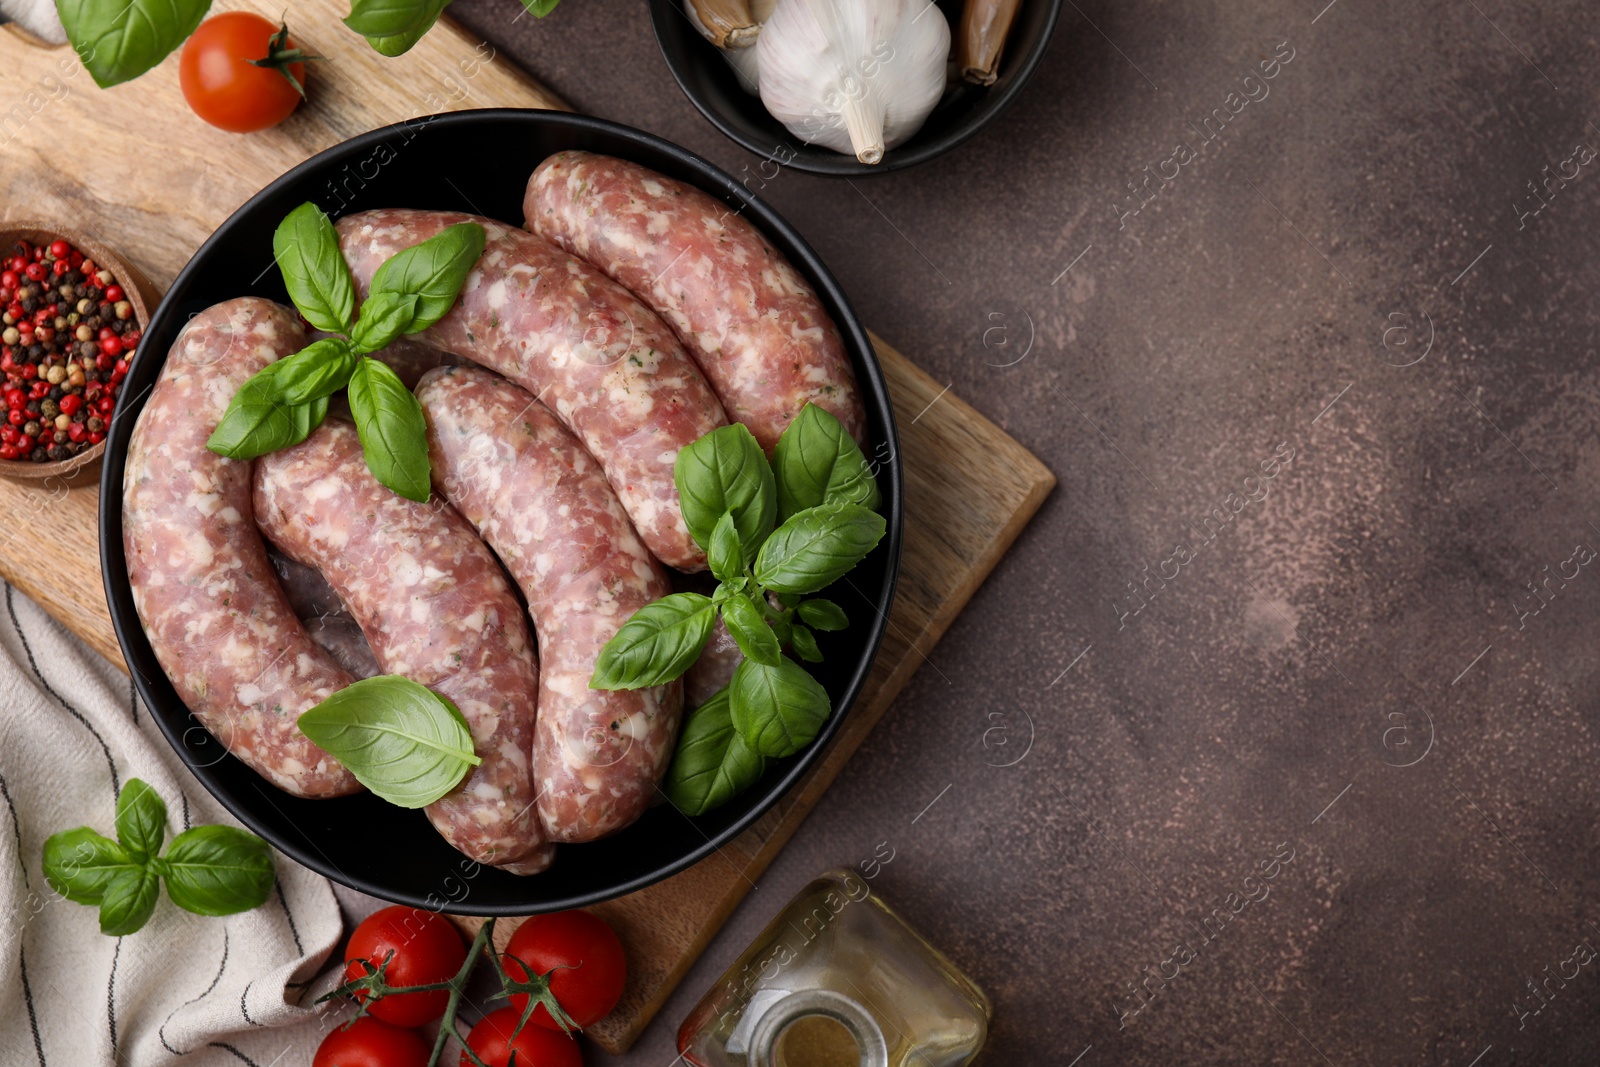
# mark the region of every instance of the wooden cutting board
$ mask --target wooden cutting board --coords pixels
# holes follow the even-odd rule
[[[493,106],[562,108],[561,102],[448,20],[399,60],[384,60],[338,23],[341,0],[297,0],[295,31],[303,46],[332,59],[314,70],[310,101],[278,129],[241,137],[217,131],[192,118],[178,91],[175,56],[142,78],[109,91],[99,91],[68,49],[45,49],[10,26],[0,26],[0,100],[21,101],[0,119],[0,218],[53,219],[118,249],[163,290],[213,229],[268,181],[320,150],[378,126],[437,111]],[[618,1010],[588,1032],[601,1047],[617,1053],[630,1046],[745,894],[800,824],[1051,490],[1056,480],[1035,456],[875,336],[896,413],[906,482],[903,561],[888,630],[868,683],[829,750],[804,781],[756,825],[718,853],[663,883],[596,908],[616,926],[629,952],[629,984]],[[97,545],[98,488],[0,481],[0,514],[7,517],[0,539],[0,573],[110,660],[123,663],[104,600]],[[13,535],[48,514],[52,551],[42,555]],[[503,921],[496,930],[502,946],[516,925]],[[220,0],[217,10],[246,8],[235,0]],[[254,7],[273,18],[278,8]]]

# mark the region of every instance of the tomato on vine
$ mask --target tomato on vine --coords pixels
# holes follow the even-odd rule
[[[359,987],[352,990],[358,1000],[366,1003],[367,1013],[389,1023],[405,1027],[417,1027],[438,1019],[446,1010],[450,994],[446,987],[416,993],[392,993],[369,1001],[368,990],[358,981],[380,970],[388,987],[443,986],[459,973],[467,956],[467,950],[453,925],[438,913],[399,906],[382,908],[361,922],[353,933],[345,953],[345,981]]]
[[[514,932],[500,960],[506,974],[518,988],[510,998],[520,1018],[532,1000],[537,1002],[529,1022],[553,1031],[588,1027],[610,1013],[621,997],[626,981],[626,961],[623,947],[615,932],[604,920],[587,911],[573,910],[530,917]],[[553,998],[565,1020],[554,1018],[548,1009]]]
[[[217,15],[202,22],[183,47],[180,59],[179,78],[184,97],[195,114],[211,125],[235,133],[253,132],[275,126],[289,116],[305,97],[305,61],[322,57],[306,54],[290,39],[287,27],[250,12],[235,11]]]
[[[515,1055],[515,1067],[582,1067],[583,1059],[576,1037],[529,1025],[517,1030],[520,1014],[516,1008],[506,1007],[485,1016],[469,1033],[466,1045],[485,1067],[512,1067],[512,1056]],[[471,1056],[464,1052],[460,1059],[460,1067],[476,1067]]]
[[[415,1031],[396,1027],[369,1016],[356,1019],[350,1025],[335,1027],[323,1040],[314,1056],[312,1067],[427,1067],[431,1053],[427,1042]]]

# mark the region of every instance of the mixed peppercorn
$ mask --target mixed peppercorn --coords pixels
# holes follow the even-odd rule
[[[117,394],[140,339],[141,329],[121,283],[111,273],[59,238],[44,246],[19,241],[0,261],[0,368],[6,420],[0,424],[0,460],[43,462],[64,460],[103,441],[115,407]]]

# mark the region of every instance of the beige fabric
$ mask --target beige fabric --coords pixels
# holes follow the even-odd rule
[[[149,923],[135,934],[116,939],[99,933],[97,910],[66,901],[47,887],[41,869],[42,842],[54,832],[86,824],[111,837],[117,786],[136,776],[152,785],[169,807],[168,839],[190,825],[233,821],[181,764],[119,670],[81,644],[24,596],[5,585],[0,615],[0,872],[0,1067],[149,1067],[182,1063],[188,1067],[305,1067],[331,1020],[311,1003],[334,979],[316,974],[341,939],[340,908],[327,881],[279,855],[277,889],[264,907],[225,918],[201,917],[179,910],[163,895]]]
[[[0,0],[0,15],[13,20],[36,36],[50,43],[65,43],[67,38],[52,0]]]

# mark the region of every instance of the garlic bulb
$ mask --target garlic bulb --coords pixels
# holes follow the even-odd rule
[[[917,131],[944,91],[951,40],[949,23],[931,0],[779,0],[770,18],[762,25],[756,45],[760,95],[768,111],[800,139],[852,154],[866,164],[880,163],[886,149],[906,140]]]

